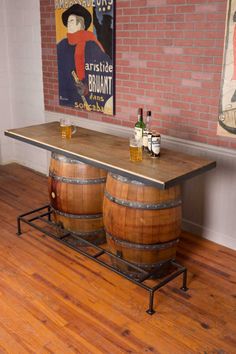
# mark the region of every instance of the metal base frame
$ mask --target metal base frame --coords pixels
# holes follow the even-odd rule
[[[112,254],[101,246],[98,246],[91,242],[84,239],[76,233],[63,229],[51,220],[51,215],[53,211],[50,205],[46,205],[41,207],[20,215],[17,218],[17,234],[19,237],[22,233],[21,222],[25,223],[53,238],[59,242],[71,248],[116,273],[120,275],[149,292],[149,306],[146,312],[150,315],[152,315],[156,312],[153,307],[154,303],[154,296],[155,292],[175,278],[182,274],[182,286],[180,289],[186,292],[188,290],[187,285],[187,268],[179,264],[174,260],[167,261],[151,271],[147,271],[121,258],[117,255]],[[167,276],[160,278],[161,271],[167,267],[172,271]]]

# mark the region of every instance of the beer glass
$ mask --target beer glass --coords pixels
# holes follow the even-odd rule
[[[134,135],[132,135],[129,140],[130,158],[130,160],[134,162],[141,161],[142,161],[142,138],[139,138]]]
[[[60,123],[61,137],[64,139],[70,139],[72,136],[76,131],[76,127],[72,125],[72,124],[68,118],[62,118],[60,119]]]

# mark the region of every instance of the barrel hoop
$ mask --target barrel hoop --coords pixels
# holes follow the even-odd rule
[[[105,191],[105,196],[111,201],[115,203],[123,206],[137,209],[150,210],[159,210],[173,208],[178,206],[182,204],[182,202],[180,199],[172,200],[167,201],[159,203],[146,203],[133,201],[125,200],[115,197],[109,194],[109,192]]]
[[[49,171],[49,176],[53,179],[57,181],[59,181],[63,183],[71,184],[88,185],[105,183],[106,181],[106,177],[99,178],[93,179],[82,179],[69,177],[59,176],[55,175],[53,172]]]
[[[179,238],[163,243],[147,244],[145,244],[135,243],[119,239],[110,234],[106,231],[106,234],[107,238],[112,240],[117,244],[125,247],[126,248],[144,250],[159,250],[171,248],[179,243]]]
[[[57,161],[59,161],[72,164],[84,164],[84,165],[86,164],[76,159],[70,158],[60,154],[53,152],[52,151],[51,158]]]
[[[175,260],[175,258],[168,258],[170,259],[166,259],[156,263],[139,263],[131,261],[137,266],[145,270],[145,269],[149,270],[153,270],[158,267],[158,268],[165,264],[169,264],[167,263]]]
[[[140,182],[136,180],[126,177],[116,174],[109,172],[111,173],[109,173],[112,178],[120,182],[126,183],[130,184],[141,185],[145,186],[146,184],[142,182]]]
[[[76,235],[79,236],[85,236],[83,237],[90,236],[96,236],[100,234],[104,233],[104,228],[99,228],[99,229],[92,231],[83,232],[76,230],[77,231],[72,231],[71,233],[76,239]]]
[[[72,214],[63,212],[56,209],[52,207],[51,207],[53,211],[57,214],[61,216],[64,216],[69,218],[78,219],[97,219],[102,218],[103,214],[102,213],[94,214]]]

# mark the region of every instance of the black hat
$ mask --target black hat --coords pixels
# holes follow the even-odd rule
[[[65,26],[67,26],[68,17],[71,15],[75,15],[83,17],[85,22],[85,29],[87,29],[90,25],[92,20],[90,12],[85,8],[82,6],[78,4],[74,4],[74,5],[70,7],[65,11],[62,14],[62,21]]]

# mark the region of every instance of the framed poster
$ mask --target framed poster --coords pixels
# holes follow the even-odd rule
[[[226,23],[225,38],[224,52],[223,65],[221,86],[220,101],[218,124],[217,134],[223,136],[236,137],[236,0],[228,0],[227,13]]]
[[[114,74],[115,70],[114,65],[114,10],[115,0],[55,0],[56,39],[57,47],[58,78],[59,86],[59,104],[84,110],[99,112],[110,115],[114,115]]]

